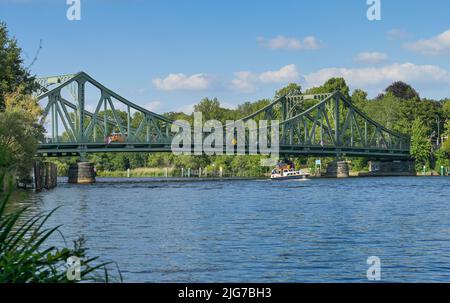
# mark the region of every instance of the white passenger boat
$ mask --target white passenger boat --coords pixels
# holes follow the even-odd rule
[[[306,179],[309,175],[308,173],[304,172],[301,170],[289,170],[285,169],[281,171],[279,170],[274,169],[271,174],[271,180],[283,180],[302,179]]]

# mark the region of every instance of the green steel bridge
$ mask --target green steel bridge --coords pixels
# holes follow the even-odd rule
[[[75,74],[36,79],[40,87],[37,97],[44,110],[40,122],[46,127],[49,137],[39,144],[38,156],[69,156],[97,152],[171,152],[172,139],[175,134],[170,131],[173,124],[180,126],[177,121],[173,121],[164,116],[153,112],[128,100],[94,79],[83,71]],[[409,159],[409,138],[386,128],[369,117],[338,91],[328,94],[305,95],[300,93],[293,93],[279,97],[263,108],[240,120],[278,120],[279,132],[279,155],[284,156],[316,155],[321,156],[355,156],[394,159]],[[113,132],[122,135],[126,142],[108,142],[104,140]],[[249,138],[245,137],[245,148],[247,152],[251,148]]]

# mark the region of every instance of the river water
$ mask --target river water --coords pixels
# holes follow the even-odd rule
[[[283,181],[253,180],[186,182],[169,182],[141,179],[99,179],[97,184],[84,186],[61,183],[54,190],[30,195],[23,204],[32,204],[32,211],[47,211],[62,206],[51,218],[49,226],[63,224],[61,230],[68,242],[81,235],[86,236],[89,255],[99,255],[102,261],[116,261],[126,282],[367,282],[367,257],[376,256],[381,259],[381,280],[387,282],[405,281],[420,282],[450,282],[450,178],[401,177],[393,178],[379,178],[319,179],[303,181]],[[51,240],[58,245],[64,243],[58,235]]]

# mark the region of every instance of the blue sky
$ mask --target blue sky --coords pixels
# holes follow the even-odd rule
[[[374,96],[394,80],[402,80],[412,84],[424,97],[439,98],[450,97],[450,2],[446,0],[423,1],[415,0],[381,0],[381,21],[368,21],[366,14],[368,7],[365,0],[266,1],[204,0],[81,0],[81,21],[70,21],[65,17],[68,6],[65,0],[0,0],[0,19],[5,22],[26,53],[25,62],[29,64],[42,38],[43,44],[38,60],[32,67],[32,72],[40,76],[74,73],[82,70],[125,97],[156,112],[187,110],[204,97],[217,97],[225,106],[232,107],[243,102],[272,97],[275,90],[290,82],[299,82],[304,87],[319,85],[331,76],[344,76],[352,89],[362,88]]]

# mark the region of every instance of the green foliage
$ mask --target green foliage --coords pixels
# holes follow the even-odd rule
[[[27,175],[32,167],[33,157],[37,149],[38,140],[42,138],[42,128],[35,123],[34,119],[22,111],[8,111],[4,112],[0,112],[0,175],[10,171],[16,171],[21,175]]]
[[[401,112],[399,99],[391,94],[385,94],[382,98],[362,103],[359,103],[359,107],[370,117],[374,120],[386,127],[397,131],[401,133],[405,133],[406,128],[404,124],[409,124],[409,119],[403,120],[401,119],[403,118]]]
[[[351,97],[352,102],[354,103],[356,107],[361,108],[361,109],[365,107],[368,100],[367,99],[368,93],[360,89],[355,89]]]
[[[340,91],[342,94],[348,98],[350,98],[349,92],[350,90],[344,78],[331,78],[325,82],[322,86],[310,88],[304,93],[309,94],[314,94],[331,93],[336,91]]]
[[[409,85],[401,81],[398,81],[393,83],[385,89],[385,93],[390,93],[394,96],[400,99],[407,100],[418,100],[420,99],[419,95],[415,89]]]
[[[427,136],[427,129],[423,122],[420,119],[416,118],[412,125],[412,131],[410,152],[411,156],[415,159],[418,171],[420,171],[422,166],[428,164],[431,156],[431,144]]]
[[[171,166],[174,162],[174,155],[170,153],[171,154],[165,153],[152,153],[148,155],[147,162],[147,166],[150,167],[154,168],[161,167],[167,167]],[[145,165],[141,166],[142,167]]]
[[[368,158],[364,158],[359,157],[355,158],[351,158],[351,170],[357,172],[364,171],[368,171],[368,164],[369,160]]]
[[[444,153],[448,156],[450,156],[450,139],[448,139],[442,144],[441,151]]]
[[[170,113],[165,113],[164,116],[174,121],[179,120],[188,121],[192,126],[193,121],[193,117],[192,115],[188,115],[182,112],[168,112]]]
[[[450,99],[442,101],[442,108],[443,114],[445,119],[450,119]]]
[[[450,150],[444,149],[446,148],[441,148],[435,152],[435,157],[436,163],[435,168],[438,172],[439,171],[441,166],[450,168]],[[447,143],[447,148],[450,147],[450,144]]]
[[[238,106],[236,115],[235,120],[244,117],[248,116],[252,114],[270,104],[271,101],[267,99],[263,99],[255,102],[246,102]]]
[[[56,164],[58,176],[68,176],[69,164],[68,162],[64,162],[60,159],[45,159],[49,162]]]
[[[6,24],[0,22],[0,110],[4,109],[5,105],[5,99],[6,95],[17,91],[20,85],[26,94],[30,94],[35,87],[34,78],[30,76],[28,71],[22,66],[21,49],[19,48],[15,39],[9,36]]]
[[[84,281],[108,281],[109,278],[105,267],[106,263],[94,265],[98,257],[88,258],[84,246],[85,242],[83,238],[80,238],[74,242],[74,248],[58,248],[48,244],[49,238],[57,233],[59,226],[50,228],[44,227],[55,210],[47,214],[41,213],[33,215],[28,213],[28,208],[24,208],[17,210],[7,212],[8,204],[10,197],[10,192],[8,194],[0,196],[0,283],[21,283],[36,282],[43,283],[70,282],[66,275],[67,268],[65,263],[69,257],[75,256],[81,259],[81,279]],[[95,271],[102,269],[106,272],[104,277],[100,277]]]
[[[17,173],[21,176],[25,176],[29,174],[33,161],[33,157],[36,151],[38,142],[43,136],[43,128],[37,124],[38,118],[41,113],[41,109],[36,99],[31,96],[31,93],[35,87],[34,78],[30,76],[27,70],[22,67],[21,50],[17,45],[16,40],[8,36],[8,32],[5,24],[0,22],[0,176],[3,176],[7,173]]]
[[[296,83],[291,83],[286,86],[276,91],[275,96],[275,98],[278,98],[285,95],[290,94],[301,94],[301,85]]]

